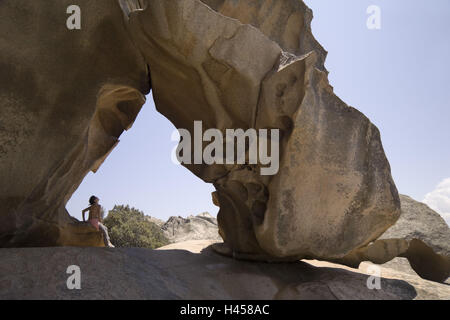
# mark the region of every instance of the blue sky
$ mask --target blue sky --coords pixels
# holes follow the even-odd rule
[[[450,220],[450,179],[450,133],[450,77],[450,0],[435,0],[428,2],[397,0],[370,1],[358,0],[308,0],[307,4],[313,9],[314,15],[312,26],[313,34],[329,53],[326,64],[330,81],[337,95],[348,104],[360,110],[380,129],[383,144],[392,168],[393,176],[400,193],[406,194],[420,201],[426,200],[428,204]],[[190,215],[207,211],[216,215],[217,209],[211,202],[212,186],[203,182],[187,170],[171,163],[171,152],[176,143],[170,140],[174,128],[171,123],[156,111],[150,95],[132,129],[122,135],[118,146],[96,174],[89,174],[66,206],[72,215],[79,218],[91,194],[98,194],[102,204],[108,211],[115,204],[128,204],[143,210],[146,214],[165,219],[173,215]],[[365,11],[372,4],[381,8],[381,30],[369,30],[365,24],[369,16]]]

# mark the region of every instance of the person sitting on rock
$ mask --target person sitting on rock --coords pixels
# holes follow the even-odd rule
[[[90,206],[82,211],[83,222],[86,222],[85,217],[85,211],[89,211],[88,221],[87,222],[91,224],[97,231],[101,231],[103,235],[103,240],[106,247],[115,247],[111,244],[110,240],[107,227],[102,224],[102,209],[99,203],[99,198],[93,195],[89,200]]]

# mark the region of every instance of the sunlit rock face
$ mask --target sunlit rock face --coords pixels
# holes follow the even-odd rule
[[[130,128],[145,100],[144,95],[152,89],[157,109],[178,128],[194,133],[194,121],[202,121],[203,130],[215,127],[223,132],[229,128],[280,129],[278,171],[272,175],[261,175],[262,165],[246,164],[185,165],[192,173],[217,187],[212,199],[221,207],[218,217],[219,230],[225,244],[215,247],[218,252],[244,259],[269,261],[308,258],[336,260],[370,244],[395,223],[400,214],[400,202],[381,143],[379,131],[365,116],[336,97],[328,81],[324,63],[326,53],[313,37],[310,28],[312,13],[300,0],[223,1],[205,0],[156,0],[78,1],[82,14],[82,30],[67,30],[66,25],[68,1],[39,2],[6,0],[1,3],[0,40],[1,74],[0,181],[0,246],[100,245],[98,234],[70,219],[64,205],[89,171],[96,171],[117,143],[122,132]]]
[[[290,260],[307,257],[326,259],[342,257],[355,248],[366,245],[379,236],[396,221],[400,213],[398,196],[382,146],[378,129],[362,114],[337,98],[328,82],[324,62],[326,53],[314,39],[310,30],[311,11],[300,1],[149,1],[143,9],[131,12],[127,21],[131,35],[151,70],[153,94],[157,109],[179,128],[186,128],[193,133],[194,120],[203,120],[203,129],[216,128],[224,131],[228,128],[280,129],[280,167],[276,175],[261,176],[260,165],[186,165],[186,167],[205,181],[214,183],[217,190],[215,197],[220,209],[218,218],[220,231],[227,247],[217,249],[241,258],[271,260]]]
[[[69,16],[66,12],[71,1],[44,1],[6,0],[0,2],[0,214],[0,246],[41,246],[67,244],[74,245],[100,245],[102,241],[97,232],[89,227],[75,223],[65,210],[65,204],[89,170],[96,170],[105,157],[116,144],[122,131],[130,126],[144,102],[144,95],[150,89],[147,65],[133,44],[124,26],[123,12],[115,1],[76,1],[81,9],[81,30],[69,30],[65,24]]]
[[[193,131],[194,120],[202,120],[203,129],[252,128],[277,128],[281,131],[279,172],[274,176],[261,176],[259,165],[186,165],[188,169],[217,188],[217,199],[221,209],[219,215],[220,233],[234,254],[262,259],[295,259],[306,256],[322,258],[339,257],[375,239],[398,219],[398,198],[380,142],[378,131],[360,112],[348,107],[332,93],[323,64],[325,53],[311,35],[309,27],[311,13],[303,3],[296,1],[216,2],[186,1],[122,1],[99,4],[81,2],[83,21],[82,30],[67,30],[64,2],[52,5],[15,1],[2,1],[1,10],[8,19],[2,20],[2,60],[4,67],[2,74],[2,147],[2,215],[5,220],[1,232],[3,246],[70,244],[71,222],[63,206],[89,170],[95,171],[116,144],[121,133],[131,126],[150,88],[150,75],[157,109],[178,127]]]

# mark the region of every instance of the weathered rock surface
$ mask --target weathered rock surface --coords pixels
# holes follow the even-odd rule
[[[254,2],[230,0],[159,0],[77,1],[83,12],[83,30],[69,31],[66,27],[66,2],[34,2],[23,0],[3,0],[0,4],[0,53],[1,68],[0,79],[0,158],[0,246],[45,246],[74,244],[97,245],[98,236],[79,238],[64,206],[90,169],[95,172],[117,143],[122,132],[131,127],[151,86],[157,109],[178,127],[193,131],[194,120],[202,120],[203,129],[216,128],[224,131],[230,128],[281,129],[279,172],[273,176],[261,176],[262,165],[185,165],[195,174],[216,187],[215,201],[220,207],[218,218],[220,234],[225,241],[224,250],[236,257],[257,260],[340,259],[378,239],[400,216],[400,202],[381,143],[379,131],[365,116],[336,97],[328,81],[324,63],[326,53],[313,37],[310,30],[311,12],[300,0],[263,0]]]
[[[170,217],[168,221],[161,225],[161,228],[168,240],[173,243],[179,242],[183,242],[191,240],[211,240],[222,241],[218,231],[217,219],[210,215],[210,214],[206,212],[195,216],[190,216],[186,218],[180,217]]]
[[[153,95],[158,109],[179,128],[185,128],[193,133],[194,120],[202,120],[203,129],[218,128],[224,132],[228,128],[280,128],[282,137],[280,144],[280,170],[276,176],[261,176],[259,165],[186,165],[186,167],[207,182],[214,183],[220,208],[218,217],[220,234],[236,256],[254,257],[254,259],[291,260],[307,257],[326,259],[342,257],[355,248],[373,241],[395,222],[400,212],[398,195],[390,174],[390,169],[382,148],[378,130],[358,111],[347,106],[332,93],[323,64],[325,53],[312,37],[309,27],[311,13],[301,1],[282,0],[275,6],[284,13],[277,15],[271,6],[272,1],[258,1],[250,5],[244,1],[205,1],[210,7],[197,0],[179,1],[151,1],[141,10],[130,13],[128,23],[130,33],[151,69]],[[264,16],[275,22],[260,26]],[[255,17],[247,21],[248,15]]]
[[[0,249],[0,299],[195,299],[388,299],[450,299],[450,287],[413,276],[382,268],[381,290],[369,290],[366,284],[369,276],[362,270],[352,269],[330,263],[314,261],[281,264],[253,263],[235,260],[217,255],[209,249],[204,250],[210,241],[192,241],[191,242],[174,244],[156,251],[146,249],[74,248],[46,248]],[[78,265],[81,270],[81,290],[68,290],[66,284],[68,276],[66,272],[68,265]]]
[[[371,261],[375,263],[382,264],[387,262],[396,257],[403,257],[408,259],[409,263],[417,274],[427,279],[440,282],[446,281],[450,275],[450,229],[443,218],[425,204],[418,202],[407,196],[401,195],[401,216],[394,226],[390,228],[378,239],[368,246],[357,249],[349,255],[338,261],[345,264],[356,267],[363,261]],[[397,260],[386,264],[386,266],[410,273],[411,269],[404,260]]]
[[[415,268],[421,273],[421,265],[434,264],[430,271],[431,274],[422,271],[421,275],[434,281],[442,282],[446,282],[450,281],[449,277],[450,269],[448,262],[448,258],[450,255],[450,229],[442,217],[423,203],[418,202],[405,195],[400,195],[402,212],[400,217],[396,224],[387,230],[377,241],[376,246],[371,245],[370,254],[362,255],[355,261],[351,261],[352,254],[339,261],[354,267],[358,267],[362,261],[369,260],[379,263],[386,269],[393,269],[408,274],[418,276],[417,272],[412,268],[407,258],[398,257],[390,260],[391,257],[401,255],[398,251],[391,252],[392,248],[402,248],[401,244],[405,243],[404,249],[409,248],[409,244],[412,240],[416,241],[420,241],[434,251],[416,252],[408,252],[407,256],[415,262]],[[217,224],[212,216],[208,215],[208,220],[212,220],[213,224],[209,226],[210,230],[203,235],[198,232],[190,231],[194,228],[175,228],[174,231],[183,232],[183,236],[172,239],[172,242],[179,242],[191,240],[197,240],[210,239],[214,240],[213,235],[218,233]],[[181,225],[189,223],[189,219],[179,218],[174,217],[170,225]],[[367,247],[362,251],[367,252]],[[391,245],[394,240],[395,246]],[[388,260],[389,262],[383,263]]]
[[[48,246],[69,244],[98,245],[98,233],[93,233],[88,225],[73,224],[65,208],[65,204],[90,170],[95,171],[118,142],[119,135],[131,126],[145,100],[144,96],[150,89],[148,68],[142,56],[134,45],[124,25],[123,12],[116,1],[99,1],[81,0],[76,2],[82,11],[82,30],[69,30],[66,26],[67,8],[71,3],[64,1],[45,1],[5,0],[0,3],[0,103],[0,246]]]
[[[416,201],[410,197],[405,195],[400,195],[401,203],[401,215],[398,221],[383,234],[379,239],[388,239],[401,238],[409,240],[415,239],[420,240],[432,249],[435,253],[443,255],[450,256],[450,229],[443,217],[423,203]]]

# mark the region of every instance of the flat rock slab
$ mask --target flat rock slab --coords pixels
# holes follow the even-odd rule
[[[450,286],[424,280],[416,276],[382,268],[381,290],[371,290],[367,288],[368,275],[364,273],[365,264],[358,270],[329,263],[316,261],[273,264],[238,261],[215,254],[209,246],[212,241],[191,241],[183,243],[179,243],[157,250],[130,248],[72,248],[74,247],[0,249],[0,299],[7,299],[450,299]],[[66,283],[69,276],[66,271],[70,265],[78,265],[81,270],[81,290],[68,290]]]

